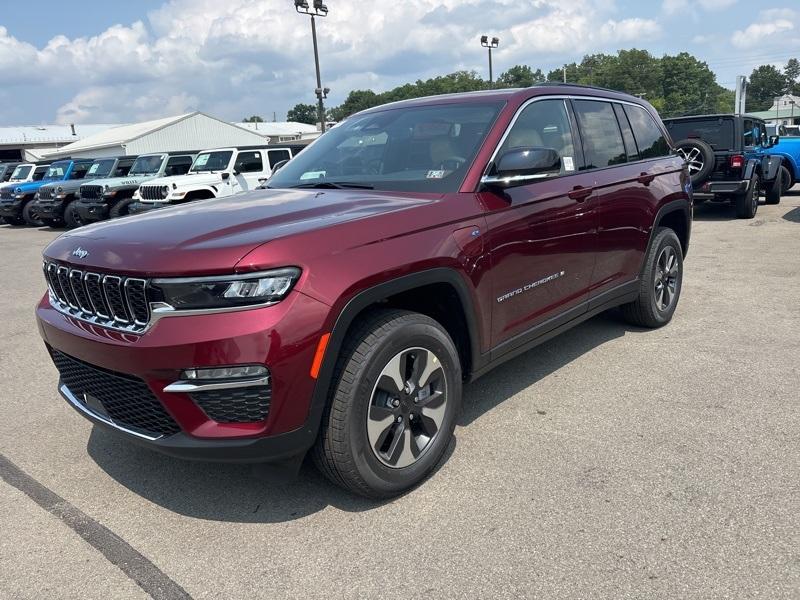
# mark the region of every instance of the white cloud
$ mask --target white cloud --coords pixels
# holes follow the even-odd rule
[[[765,39],[777,34],[794,29],[793,23],[787,19],[778,19],[771,22],[767,21],[763,22],[753,23],[743,30],[739,30],[734,32],[731,38],[731,43],[738,48],[752,48],[763,44]]]
[[[690,13],[694,16],[694,11],[698,7],[706,12],[716,11],[731,7],[738,1],[736,0],[702,0],[690,2],[689,0],[663,0],[662,7],[662,11],[668,15],[685,15]]]

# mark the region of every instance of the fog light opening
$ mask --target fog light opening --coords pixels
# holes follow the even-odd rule
[[[207,381],[224,380],[241,379],[262,378],[269,375],[269,370],[264,365],[242,365],[238,366],[207,368],[193,368],[182,371],[181,378],[188,381]]]

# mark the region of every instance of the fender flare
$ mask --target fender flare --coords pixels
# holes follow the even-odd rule
[[[691,236],[692,214],[692,208],[688,199],[678,199],[666,203],[659,208],[653,220],[653,225],[650,232],[647,245],[646,256],[650,249],[657,229],[659,224],[666,215],[678,212],[682,212],[684,216],[687,236],[684,252],[684,257],[688,252],[689,244]],[[645,265],[643,260],[642,271]]]
[[[337,362],[348,330],[358,315],[369,306],[387,297],[426,285],[441,283],[450,284],[456,291],[463,306],[469,337],[470,351],[473,371],[485,362],[480,353],[480,336],[475,316],[474,304],[467,285],[463,278],[454,268],[438,267],[399,277],[363,290],[351,298],[338,315],[331,331],[312,396],[307,419],[303,427],[312,440],[316,438],[323,412],[328,400],[328,395]]]
[[[211,194],[211,197],[216,198],[218,190],[211,186],[205,185],[193,188],[187,191],[183,199],[185,201],[186,197],[199,192],[207,192]]]

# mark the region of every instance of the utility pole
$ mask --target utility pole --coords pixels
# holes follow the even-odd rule
[[[490,88],[493,87],[493,73],[492,54],[492,50],[497,48],[499,45],[499,38],[493,36],[490,40],[487,35],[482,35],[480,39],[482,47],[488,48],[489,72],[489,82]]]
[[[563,83],[567,83],[566,68],[566,63],[563,67]]]
[[[316,30],[315,17],[326,17],[328,13],[328,9],[322,0],[313,0],[313,7],[309,5],[308,0],[294,0],[296,11],[301,14],[305,14],[311,16],[311,24],[316,76],[316,82],[317,86],[315,91],[318,101],[318,117],[320,124],[320,130],[323,134],[326,129],[326,120],[323,99],[327,98],[327,95],[330,90],[328,87],[322,88],[319,58]]]

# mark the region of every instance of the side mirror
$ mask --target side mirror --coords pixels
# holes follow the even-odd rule
[[[289,161],[289,159],[285,159],[276,163],[273,167],[271,171],[271,175],[273,175],[279,170],[286,165]]]
[[[561,169],[561,160],[557,151],[551,148],[533,147],[525,147],[509,150],[498,158],[494,174],[483,177],[481,181],[485,185],[504,188],[527,184],[532,181],[559,174]]]
[[[778,135],[771,135],[773,136],[769,136],[768,142],[770,147],[777,145],[780,141],[780,136]]]
[[[228,180],[230,176],[230,173],[226,172],[224,172],[221,174],[221,178],[224,180]]]

